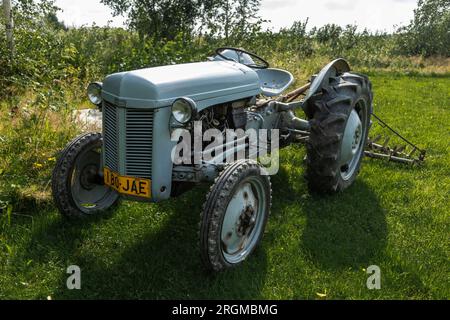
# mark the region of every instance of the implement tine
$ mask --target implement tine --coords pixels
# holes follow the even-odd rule
[[[386,147],[388,147],[389,140],[390,142],[390,137],[387,137],[385,140],[384,144],[383,142],[383,148],[386,149],[390,149]]]
[[[404,145],[402,145],[398,147],[397,152],[398,153],[402,153],[406,148],[406,146]]]
[[[371,140],[371,143],[376,143],[383,137],[381,135],[377,135],[374,139]]]
[[[425,160],[426,154],[426,150],[422,150],[420,153],[419,160],[420,162],[424,162]]]

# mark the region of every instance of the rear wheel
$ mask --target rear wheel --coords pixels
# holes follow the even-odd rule
[[[63,151],[57,163],[52,176],[52,190],[54,202],[61,213],[67,217],[81,217],[88,216],[99,213],[108,209],[116,204],[119,197],[117,193],[103,184],[101,173],[101,149],[103,141],[100,133],[88,133],[79,136],[69,143]]]
[[[366,76],[350,73],[345,73],[339,76],[330,78],[329,86],[325,87],[322,92],[312,97],[306,112],[310,120],[311,126],[311,132],[307,148],[307,172],[306,177],[311,191],[321,193],[332,193],[345,190],[353,183],[359,172],[370,125],[370,118],[372,110],[372,99],[371,84]]]

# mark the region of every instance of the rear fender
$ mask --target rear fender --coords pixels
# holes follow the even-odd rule
[[[325,87],[329,86],[329,79],[337,76],[343,73],[351,71],[351,69],[348,63],[345,59],[340,58],[331,62],[321,70],[319,74],[315,77],[311,84],[309,92],[304,100],[304,106],[307,106],[308,100],[313,96],[321,91]]]

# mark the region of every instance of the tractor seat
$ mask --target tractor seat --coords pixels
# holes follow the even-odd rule
[[[293,83],[294,79],[293,75],[289,72],[284,70],[272,68],[262,69],[255,70],[259,76],[261,89],[263,94],[268,97],[272,97],[280,95]]]

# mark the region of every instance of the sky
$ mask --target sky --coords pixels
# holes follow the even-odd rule
[[[283,27],[289,27],[295,21],[309,19],[308,27],[321,26],[328,23],[335,23],[342,26],[349,24],[356,24],[362,29],[366,28],[371,31],[394,31],[398,26],[405,25],[412,19],[414,10],[417,4],[417,0],[262,0],[260,14],[266,20],[271,20],[264,26],[275,31]],[[125,21],[124,17],[113,17],[110,9],[102,4],[97,0],[56,0],[56,5],[63,10],[57,16],[69,26],[91,25],[94,21],[98,26],[105,26],[110,20],[112,26],[123,26]]]

